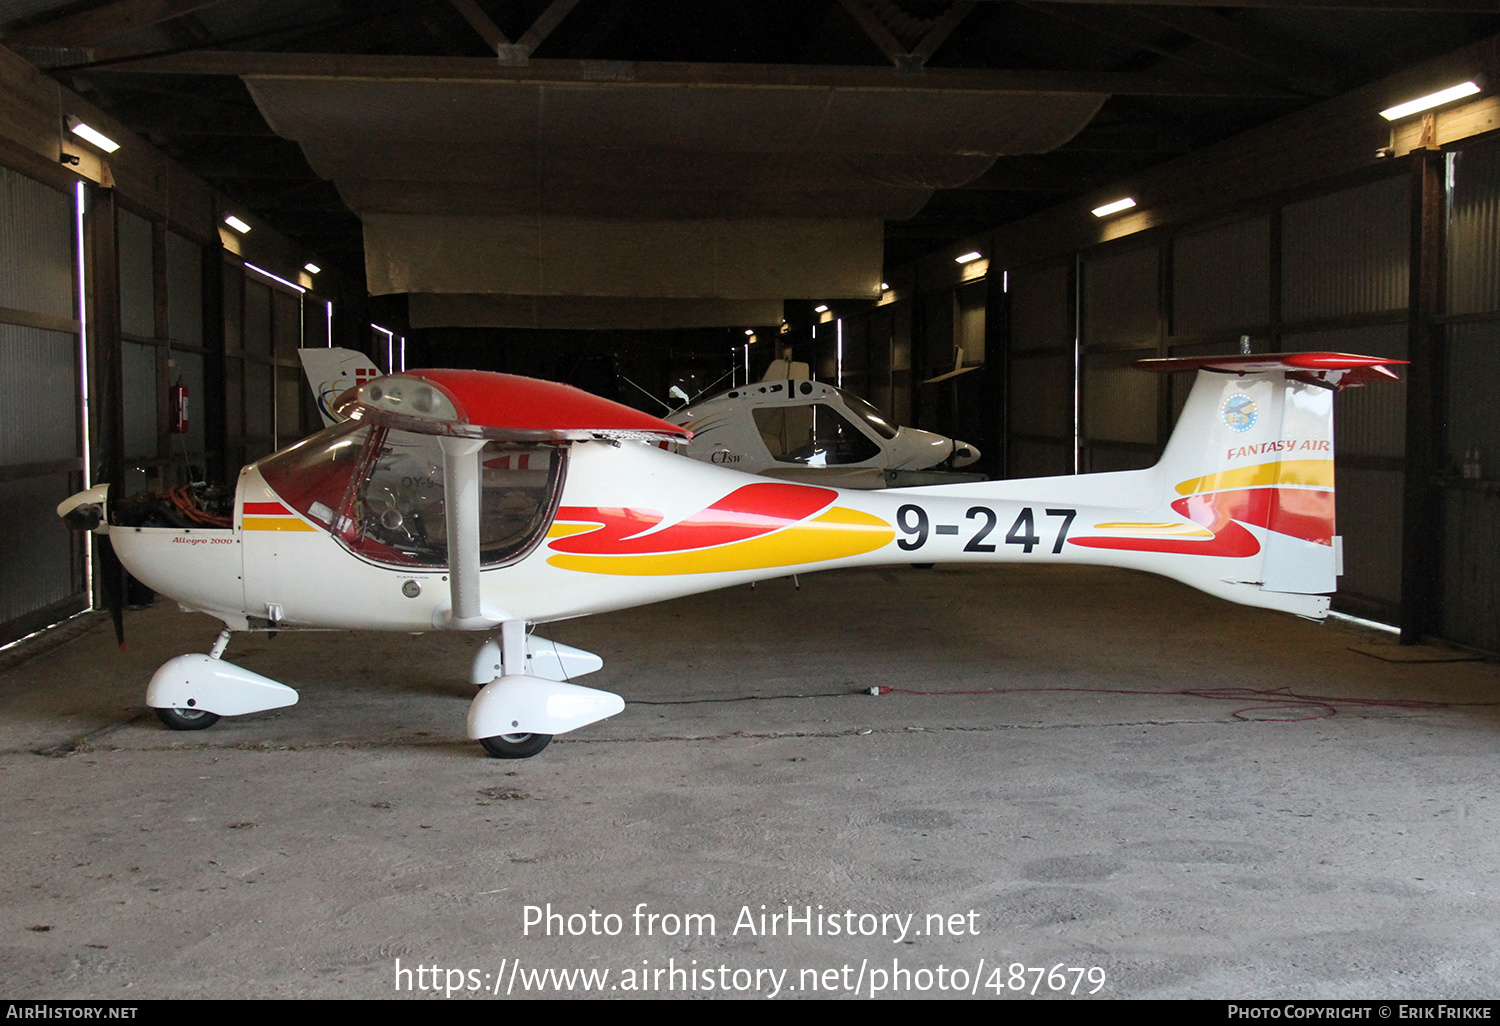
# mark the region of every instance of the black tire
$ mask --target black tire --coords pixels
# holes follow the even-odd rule
[[[164,725],[171,729],[185,731],[206,729],[219,722],[220,716],[206,711],[193,709],[155,708],[155,713]]]
[[[527,733],[517,733],[478,739],[481,745],[491,757],[505,759],[532,758],[546,748],[554,735]]]

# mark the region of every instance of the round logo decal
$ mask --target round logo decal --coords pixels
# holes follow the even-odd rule
[[[1258,420],[1258,407],[1250,396],[1242,392],[1237,392],[1226,398],[1221,405],[1220,415],[1224,425],[1237,433],[1242,433],[1251,429]]]

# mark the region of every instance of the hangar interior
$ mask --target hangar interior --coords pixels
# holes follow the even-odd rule
[[[87,479],[138,490],[219,481],[317,426],[294,350],[329,343],[368,351],[381,366],[471,366],[556,378],[656,413],[672,384],[693,395],[754,379],[788,347],[820,377],[859,392],[896,421],[976,440],[992,478],[1136,468],[1155,461],[1183,399],[1184,385],[1129,370],[1140,356],[1322,348],[1411,359],[1403,385],[1340,396],[1338,461],[1346,566],[1337,607],[1423,636],[1498,651],[1493,468],[1500,446],[1485,401],[1498,385],[1500,142],[1493,137],[1497,17],[1488,4],[1449,0],[1132,7],[1107,3],[842,3],[737,5],[584,3],[74,3],[38,0],[6,9],[0,162],[4,182],[5,496],[8,571],[0,601],[0,639],[11,641],[90,605],[83,546],[57,532],[50,508]],[[1483,91],[1392,122],[1378,114],[1397,102],[1470,79]],[[108,153],[72,130],[82,122],[119,144]],[[1136,207],[1100,219],[1090,209],[1127,196]]]
[[[3,662],[4,749],[27,796],[8,820],[59,834],[42,863],[17,831],[1,879],[17,935],[0,942],[0,977],[36,993],[89,994],[139,978],[153,996],[376,993],[395,958],[494,953],[482,922],[518,870],[536,891],[624,909],[642,893],[706,908],[701,879],[744,879],[732,902],[810,900],[854,887],[882,902],[978,903],[1017,925],[1005,957],[1110,958],[1138,996],[1364,992],[1359,966],[1381,965],[1378,987],[1485,996],[1495,975],[1493,874],[1493,796],[1486,793],[1500,609],[1500,16],[1491,0],[1166,0],[734,0],[17,0],[0,15],[0,646],[25,639]],[[332,673],[299,716],[247,718],[216,740],[170,738],[138,721],[141,685],[165,647],[207,648],[216,628],[160,607],[132,612],[133,649],[108,671],[101,576],[83,536],[60,528],[57,502],[98,481],[130,493],[223,482],[320,425],[295,351],[319,345],[362,350],[382,368],[468,367],[550,378],[659,414],[673,385],[695,396],[755,380],[786,351],[898,421],[976,442],[987,477],[1018,478],[1148,467],[1161,454],[1190,382],[1131,370],[1140,357],[1337,350],[1410,360],[1401,380],[1339,394],[1337,460],[1345,570],[1333,608],[1391,626],[1433,663],[1360,653],[1380,638],[1299,634],[1273,618],[1118,574],[859,573],[577,622],[560,634],[655,682],[636,715],[504,781],[407,704],[471,698],[436,679],[464,661],[451,636],[429,664],[397,641],[249,639],[249,662],[290,675],[337,660],[376,686],[363,693]],[[1314,742],[1274,715],[1183,711],[1178,689],[1245,674],[1255,686],[1340,694],[1318,710],[1355,708]],[[1147,681],[1143,707],[970,697],[933,711],[849,706],[860,687],[1122,689]],[[1241,942],[1219,936],[1225,888],[1252,893],[1244,936],[1293,967],[1284,979],[1256,974]],[[786,628],[852,620],[877,638],[823,646]],[[260,881],[319,917],[285,926],[245,888]],[[1465,81],[1478,91],[1393,120],[1380,112]],[[735,674],[776,644],[795,667],[748,684]],[[588,940],[546,950],[570,958],[614,958],[620,948]],[[84,929],[94,900],[128,907]],[[236,984],[226,974],[225,940],[244,958]],[[785,953],[766,940],[725,957]],[[296,766],[290,789],[264,752]],[[618,814],[587,808],[601,786]],[[172,854],[146,854],[153,829]]]

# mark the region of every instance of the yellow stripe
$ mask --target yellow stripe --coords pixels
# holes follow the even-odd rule
[[[558,568],[598,574],[644,576],[714,573],[802,565],[853,556],[879,549],[894,539],[894,528],[879,518],[862,512],[835,507],[818,517],[759,538],[687,552],[617,556],[568,554],[552,555],[547,561]]]
[[[295,517],[280,518],[244,517],[242,526],[245,531],[299,531],[310,532],[318,529]]]
[[[554,523],[546,535],[547,540],[565,537],[583,532],[597,530],[600,525],[596,523]]]
[[[1197,525],[1188,523],[1145,523],[1117,522],[1096,524],[1094,529],[1125,531],[1133,533],[1162,536],[1214,538],[1212,532]]]
[[[1330,460],[1288,460],[1238,468],[1184,481],[1175,487],[1179,494],[1185,495],[1236,488],[1261,487],[1276,485],[1298,485],[1329,488],[1334,488],[1334,462]]]

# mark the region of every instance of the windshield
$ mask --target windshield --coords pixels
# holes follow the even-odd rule
[[[350,552],[392,566],[446,568],[448,559],[443,460],[437,437],[351,421],[333,426],[258,464],[265,481],[288,505],[333,533]],[[565,447],[488,442],[480,454],[481,472],[480,548],[482,565],[494,566],[516,561],[530,552],[542,539],[560,501],[567,451]]]
[[[751,413],[761,438],[771,456],[779,462],[804,464],[810,466],[834,466],[865,462],[880,455],[880,447],[827,403],[755,407]]]
[[[888,440],[896,436],[898,428],[885,419],[878,409],[865,399],[839,388],[838,393],[843,397],[849,409],[862,419],[882,437]]]

